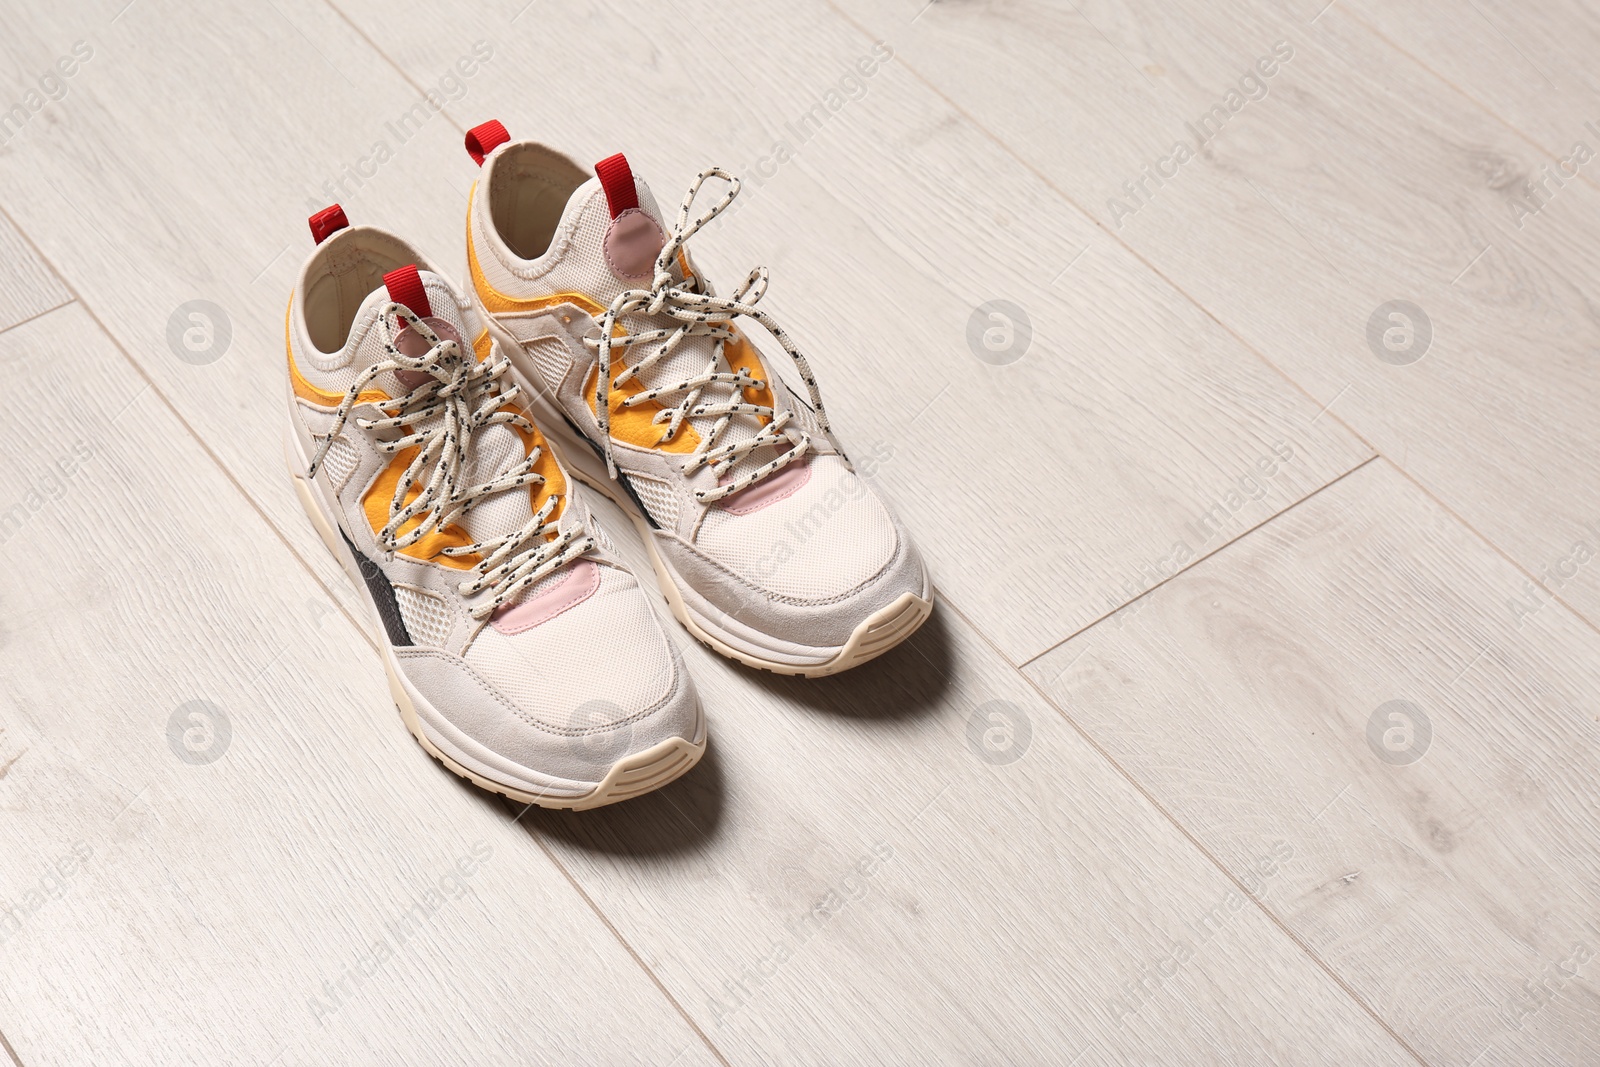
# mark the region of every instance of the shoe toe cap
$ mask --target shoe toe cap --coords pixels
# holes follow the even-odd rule
[[[914,546],[877,494],[836,456],[818,456],[810,461],[810,476],[800,489],[743,515],[716,507],[709,512],[693,545],[678,541],[664,546],[676,569],[708,604],[726,618],[786,641],[813,647],[843,646],[862,622],[908,592],[924,598],[929,594],[926,569]]]
[[[809,457],[803,477],[793,489],[746,510],[738,496],[708,512],[695,539],[698,549],[754,587],[774,597],[799,603],[822,603],[846,597],[875,580],[900,554],[901,534],[891,514],[866,481],[851,471],[838,455]]]
[[[480,750],[473,753],[504,774],[590,785],[601,781],[617,762],[676,737],[697,745],[704,741],[704,720],[692,682],[632,574],[603,565],[597,590],[587,600],[516,634],[485,626],[462,658],[434,650],[396,651],[409,678],[436,712]]]

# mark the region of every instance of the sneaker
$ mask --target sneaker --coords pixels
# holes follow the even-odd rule
[[[640,527],[671,610],[693,635],[717,651],[755,667],[790,675],[827,676],[871,659],[907,639],[933,611],[930,579],[907,534],[838,443],[807,360],[759,303],[768,286],[766,268],[757,268],[729,298],[719,297],[692,261],[685,243],[738,195],[739,179],[712,167],[696,177],[670,225],[621,154],[598,163],[595,175],[538,142],[510,142],[502,124],[492,121],[469,132],[466,147],[483,168],[468,205],[468,264],[475,297],[495,338],[528,388],[528,402],[572,472],[617,500]],[[792,361],[808,395],[791,391],[742,328],[751,321],[763,328]],[[696,196],[711,178],[726,183],[714,205],[696,209]],[[862,465],[892,457],[892,449],[880,446]]]
[[[520,802],[569,809],[591,808],[647,792],[685,773],[704,753],[707,729],[692,684],[635,577],[618,558],[509,381],[507,361],[470,304],[404,240],[372,227],[350,227],[337,204],[310,219],[317,247],[303,266],[287,312],[288,414],[285,455],[295,488],[314,526],[371,607],[394,700],[407,726],[426,750],[456,774]]]

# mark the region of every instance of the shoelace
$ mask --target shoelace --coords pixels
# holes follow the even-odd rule
[[[796,439],[785,432],[793,412],[776,413],[773,407],[741,402],[740,388],[761,389],[766,383],[741,371],[729,370],[723,354],[724,342],[733,335],[728,325],[741,315],[755,320],[773,336],[792,359],[808,389],[816,420],[823,431],[832,435],[819,390],[806,359],[771,316],[756,306],[768,288],[768,269],[757,266],[731,298],[720,298],[697,275],[675,286],[670,266],[687,239],[728,207],[741,189],[740,179],[715,166],[702,171],[691,184],[681,204],[677,220],[657,258],[651,288],[620,292],[600,321],[598,338],[585,339],[598,353],[596,410],[609,476],[617,478],[609,427],[609,391],[637,377],[674,352],[689,336],[708,336],[716,339],[711,361],[703,374],[670,385],[647,389],[621,402],[627,408],[674,394],[683,394],[676,406],[659,411],[653,422],[669,424],[661,440],[672,440],[688,417],[714,416],[718,418],[683,468],[687,474],[709,465],[720,478],[747,454],[765,446],[791,445],[770,461],[722,485],[694,493],[702,503],[712,503],[752,485],[810,452],[811,436],[796,426]],[[619,317],[635,313],[666,315],[681,323],[677,326],[612,336]],[[664,343],[612,380],[610,372],[612,348],[659,342]],[[713,176],[727,181],[730,187],[716,205],[690,223],[692,205],[703,183]],[[753,436],[731,444],[717,445],[735,415],[748,415],[770,419]],[[704,395],[709,387],[726,388],[726,401]]]
[[[533,433],[533,424],[517,411],[505,409],[520,393],[516,384],[502,390],[499,381],[510,365],[500,353],[482,362],[464,353],[459,342],[442,338],[406,307],[390,301],[380,312],[386,331],[385,358],[368,367],[347,390],[326,437],[319,443],[307,473],[313,478],[331,444],[345,424],[363,389],[379,376],[390,371],[422,372],[430,376],[405,395],[376,405],[389,417],[353,420],[362,431],[410,430],[408,426],[433,422],[394,440],[374,442],[387,455],[418,445],[420,450],[400,479],[389,505],[388,520],[375,539],[392,554],[451,524],[488,496],[545,481],[534,469],[543,450],[536,446],[521,464],[484,483],[461,486],[463,463],[472,455],[476,431],[505,423]],[[596,547],[594,539],[577,523],[561,534],[550,518],[560,497],[553,493],[523,527],[503,536],[440,550],[449,556],[482,555],[473,577],[457,586],[468,597],[487,587],[495,591],[492,599],[471,609],[474,618],[482,619],[545,576]],[[395,317],[405,321],[430,344],[428,351],[413,358],[400,352],[395,344]],[[427,479],[416,498],[407,506],[404,498],[426,473]],[[422,520],[406,534],[399,531],[419,515]]]

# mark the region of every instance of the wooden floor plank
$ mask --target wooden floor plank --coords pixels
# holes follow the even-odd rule
[[[8,220],[0,215],[0,260],[6,285],[0,289],[0,333],[59,306],[70,299],[70,294],[58,277],[41,261],[27,242]]]
[[[937,581],[1015,661],[1033,656],[1175,569],[1345,472],[1369,454],[1303,396],[1012,161],[995,158],[987,141],[890,61],[864,82],[864,94],[827,120],[734,216],[701,237],[714,276],[732,280],[760,261],[776,271],[769,307],[817,354],[828,401],[856,452],[893,448],[882,479],[932,561]],[[722,21],[713,10],[607,6],[517,11],[499,4],[342,5],[361,31],[307,2],[263,13],[264,25],[220,15],[180,18],[176,0],[139,0],[80,75],[56,125],[36,132],[0,168],[17,216],[98,314],[127,332],[129,346],[203,439],[271,513],[293,506],[276,460],[275,355],[284,294],[308,240],[301,222],[309,202],[342,197],[355,221],[400,227],[452,267],[461,261],[463,194],[475,175],[454,126],[492,114],[589,159],[626,146],[670,208],[696,171],[713,159],[747,171],[809,113],[871,47],[819,4],[768,12],[760,27]],[[548,41],[593,33],[596,19],[619,26],[617,48],[691,114],[717,117],[710,133],[667,131],[635,78],[596,84],[582,50],[549,49]],[[166,345],[170,316],[191,299],[212,300],[231,317],[233,348],[213,363],[192,367]],[[978,305],[998,298],[1023,306],[1034,331],[1026,354],[1008,366],[986,364],[968,344]],[[446,94],[447,108],[401,145],[394,123],[481,41],[493,55]],[[198,93],[266,31],[272,64],[256,63],[225,97]],[[69,15],[32,13],[26,23],[41,56],[74,33]],[[729,40],[727,76],[706,78],[697,50],[712,29]],[[1295,456],[1259,486],[1238,487],[1282,442]],[[550,107],[550,84],[584,86],[584,108]],[[1225,528],[1199,542],[1184,528],[1211,509]],[[256,129],[292,129],[280,150],[263,154]],[[184,129],[205,151],[174,153],[167,130]],[[368,39],[396,56],[411,84],[374,57]],[[183,114],[169,116],[150,100],[181,94]],[[395,19],[431,26],[428,34],[392,34]],[[393,147],[389,163],[362,165],[380,141]],[[1042,505],[1001,512],[990,502],[1014,499]],[[129,176],[106,188],[103,170]]]
[[[169,0],[100,0],[82,5],[41,5],[15,14],[0,48],[22,70],[46,69],[81,40],[94,52],[66,82],[69,92],[37,113],[0,151],[4,207],[56,268],[267,516],[293,515],[298,505],[282,470],[283,321],[289,292],[311,241],[305,218],[332,199],[344,198],[353,219],[401,229],[453,268],[460,259],[461,215],[464,192],[444,184],[443,151],[459,152],[460,134],[434,109],[412,110],[420,95],[321,0],[278,0],[245,13]],[[275,523],[331,588],[342,588],[337,569],[306,522]],[[396,148],[379,162],[371,145],[386,136]],[[453,53],[437,62],[441,75],[459,58]]]
[[[1371,11],[1136,4],[782,6],[753,23],[705,8],[287,0],[244,14],[160,0],[109,1],[16,14],[0,51],[19,71],[45,70],[85,40],[94,52],[0,149],[1,201],[28,237],[0,226],[1,331],[78,291],[84,302],[0,334],[0,361],[20,382],[0,490],[6,547],[35,565],[1,579],[0,900],[31,902],[0,945],[0,1026],[26,1067],[77,1062],[811,1062],[1558,1063],[1594,1059],[1594,894],[1594,634],[1547,594],[1600,618],[1600,579],[1572,560],[1595,494],[1589,189],[1574,187],[1518,229],[1511,199],[1538,156],[1474,103],[1370,32]],[[709,154],[751,177],[741,209],[702,237],[718,277],[773,266],[772,310],[813,346],[847,444],[895,448],[874,473],[931,557],[947,604],[910,646],[841,678],[811,684],[750,674],[696,647],[686,650],[717,735],[704,767],[662,793],[576,820],[504,809],[428,763],[397,723],[373,655],[340,609],[354,598],[297,512],[277,451],[282,300],[307,243],[301,217],[337,197],[361,220],[399,228],[454,265],[469,180],[458,128],[492,115],[588,159],[625,149],[668,207]],[[1283,35],[1297,52],[1194,161],[1126,218],[1099,209]],[[1426,307],[1435,337],[1420,363],[1380,362],[1365,337],[1372,308],[1399,297]],[[1000,297],[1026,309],[1035,335],[1019,362],[990,366],[965,340],[976,305]],[[1425,759],[1400,767],[1364,741],[1369,713],[1397,698],[1424,708],[1434,731]],[[481,842],[491,857],[370,977],[371,943]],[[193,699],[225,708],[234,735],[217,763],[184,764],[168,739],[168,718]],[[1546,582],[1539,591],[1381,460],[1343,419]],[[1009,668],[1134,600],[1029,667],[1070,724]],[[450,99],[403,139],[394,127],[430,87]],[[442,80],[480,40],[494,53],[471,78]],[[844,82],[878,35],[896,57]],[[603,27],[616,72],[597,79],[589,49]],[[795,150],[772,174],[762,160],[780,140]],[[1559,35],[1562,6],[1533,32]]]
[[[920,3],[879,0],[860,9],[864,36],[899,34],[901,61],[951,97],[968,115],[1268,359],[1544,583],[1539,595],[1560,594],[1592,620],[1600,620],[1600,572],[1573,564],[1574,545],[1600,546],[1600,456],[1593,414],[1600,391],[1594,353],[1600,341],[1586,281],[1600,268],[1600,226],[1589,209],[1591,189],[1573,187],[1537,218],[1518,228],[1519,179],[1555,162],[1333,4],[1320,18],[1224,0],[1183,9],[1137,0],[1062,7],[1025,1],[1005,7],[935,5],[913,21]],[[1422,310],[1391,319],[1395,300]],[[1165,179],[1144,175],[1146,165],[1172,172]],[[1195,125],[1210,119],[1202,144]]]
[[[227,486],[236,482],[315,561],[276,464],[277,300],[297,254],[260,217],[291,212],[296,180],[350,151],[349,129],[377,123],[396,81],[345,26],[308,6],[279,5],[263,26],[144,0],[125,14],[37,150],[60,165],[44,185],[11,159],[19,215],[121,339],[154,386],[125,371],[126,389],[160,416],[164,396],[227,467],[196,490],[218,513],[170,517],[171,470],[206,470],[175,418],[155,419],[155,440],[124,451],[144,466],[108,468],[107,506],[130,512],[151,582],[124,591],[61,544],[45,570],[112,618],[52,617],[55,645],[35,633],[10,650],[31,666],[10,734],[33,767],[23,854],[52,858],[76,825],[111,826],[57,909],[34,916],[7,956],[5,1010],[28,1066],[78,1060],[271,1059],[287,1062],[512,1062],[705,1062],[710,1054],[672,1005],[743,1062],[911,1062],[996,1055],[1109,1064],[1181,1049],[1191,1062],[1406,1062],[1405,1052],[1258,911],[1232,915],[1205,952],[1162,979],[1171,1000],[1147,1004],[1141,990],[1200,901],[1226,902],[1230,883],[1058,722],[1033,713],[1032,770],[1001,779],[967,739],[972,711],[997,698],[1020,708],[1028,687],[953,616],[877,670],[822,692],[768,683],[696,649],[690,655],[718,735],[707,764],[671,791],[577,821],[528,814],[518,850],[503,843],[508,813],[429,765],[395,722],[368,650],[307,580],[259,563],[267,535]],[[461,907],[434,918],[435,939],[366,979],[322,1027],[307,1004],[360,965],[369,944],[459,851],[475,829],[496,849]],[[372,180],[343,193],[355,214],[454,238],[460,217],[433,167],[438,118]],[[114,662],[149,662],[130,689],[88,673],[96,720],[127,708],[128,726],[80,737],[52,697],[73,651],[118,640],[159,609],[174,614],[167,632],[140,635]],[[180,696],[230,708],[236,734],[227,757],[209,768],[174,764],[161,729]],[[187,361],[165,341],[171,313],[192,298],[212,300],[229,316],[234,343],[211,363]],[[1288,484],[1305,493],[1361,454],[1331,430],[1306,437],[1307,472]],[[138,94],[179,96],[162,121],[200,131],[200,161],[171,159]],[[247,63],[226,106],[191,91],[209,64],[261,53],[264,28],[274,63]],[[1244,439],[1269,435],[1303,400],[1251,384]],[[297,110],[304,138],[264,156],[251,127]],[[45,966],[33,934],[56,933],[80,955],[72,981]],[[858,715],[906,701],[910,684],[923,685],[901,728],[886,718],[865,746]],[[102,337],[60,373],[75,381],[117,358]],[[104,168],[125,182],[80,202],[61,194]],[[54,11],[32,37],[41,55],[77,28]],[[1088,820],[1061,799],[1078,776],[1092,781]],[[794,990],[764,989],[773,948],[786,938],[794,954],[773,977]],[[973,821],[1009,779],[1002,823],[986,829]],[[593,940],[564,987],[548,971]],[[908,757],[924,768],[907,784],[880,771]],[[570,885],[536,861],[546,847],[575,875]],[[18,538],[69,532],[77,509]],[[261,636],[272,620],[298,642],[273,649]],[[597,908],[615,934],[606,941],[574,897]],[[941,977],[958,966],[983,984],[975,991]],[[953,679],[929,690],[925,654]],[[828,218],[838,206],[815,191],[808,206]],[[1300,1047],[1305,1029],[1329,1035],[1318,1049]],[[7,597],[58,603],[23,587]],[[131,262],[136,248],[168,271]]]
[[[22,421],[8,432],[35,454],[81,458],[59,488],[31,469],[0,483],[5,499],[42,500],[6,546],[40,565],[6,582],[4,754],[8,866],[0,898],[27,904],[0,950],[0,1010],[27,1066],[87,1062],[579,1062],[709,1062],[709,1052],[670,1006],[677,1003],[733,1061],[932,1063],[957,1058],[1110,1064],[1180,1053],[1187,1062],[1408,1063],[1405,1052],[1259,912],[1230,903],[1231,884],[1033,696],[1025,683],[957,619],[940,615],[909,649],[820,687],[743,671],[697,647],[689,655],[717,734],[708,764],[664,793],[580,818],[528,812],[523,819],[433,766],[397,724],[371,653],[76,305],[0,338]],[[226,750],[212,764],[185,763],[171,735],[174,711],[220,716],[192,700],[219,707],[231,725]],[[476,849],[489,852],[470,877],[454,880],[421,930],[400,937],[395,924]],[[49,400],[93,372],[115,408],[63,409]],[[50,334],[65,339],[63,359],[42,366],[17,359]],[[118,571],[106,565],[96,519],[115,519]],[[1172,959],[1175,939],[1197,925],[1207,933],[1192,958]],[[662,983],[670,1003],[617,942],[618,935]],[[549,847],[575,876],[571,886],[545,858]],[[578,892],[602,909],[610,929],[591,916]]]
[[[1356,472],[1027,668],[1056,703],[1233,872],[1246,872],[1267,837],[1282,837],[1296,850],[1266,906],[1430,1064],[1579,1064],[1600,1058],[1600,925],[1594,905],[1600,889],[1600,806],[1596,802],[1600,635],[1558,604],[1522,620],[1504,609],[1523,577],[1382,459]]]
[[[1477,0],[1462,10],[1438,0],[1397,0],[1387,3],[1341,0],[1342,14],[1364,24],[1448,82],[1468,98],[1538,144],[1556,160],[1568,158],[1575,143],[1583,143],[1592,151],[1600,151],[1600,136],[1588,124],[1600,125],[1600,82],[1590,58],[1600,43],[1600,30],[1593,7],[1582,0],[1548,0],[1537,5],[1507,3],[1502,0]],[[1525,194],[1535,217],[1562,200],[1584,201],[1581,207],[1562,206],[1592,216],[1595,206],[1594,174],[1587,174],[1589,187],[1581,190],[1566,181],[1574,168],[1581,174],[1590,168],[1582,164],[1563,173],[1551,167],[1551,176],[1532,170],[1516,175],[1511,189]],[[1288,15],[1302,14],[1314,0],[1278,0]]]
[[[697,644],[686,651],[716,734],[705,765],[661,792],[572,821],[532,811],[523,823],[555,850],[732,1063],[1034,1063],[1067,1064],[1415,1063],[1414,1059],[1148,803],[955,614],[938,611],[908,645],[841,677],[807,681],[736,669]],[[1264,873],[1251,886],[1274,900],[1288,841],[1264,830],[1258,843]],[[623,521],[608,502],[603,517]]]
[[[434,764],[400,725],[374,652],[193,442],[76,303],[0,336],[10,406],[0,443],[17,460],[0,470],[0,531],[9,565],[0,581],[0,955],[0,1026],[25,1067],[95,1063],[432,1063],[717,1062],[712,1053],[552,861],[503,807]]]

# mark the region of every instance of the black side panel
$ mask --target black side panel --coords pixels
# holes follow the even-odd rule
[[[659,525],[649,511],[643,504],[633,487],[626,473],[619,469],[617,480],[652,529],[659,529]],[[590,446],[598,457],[603,457],[604,453],[600,446],[581,431],[571,419],[563,414],[563,417],[574,432]]]
[[[409,646],[413,644],[402,619],[392,585],[378,566],[360,552],[341,529],[341,536],[357,562],[366,585],[376,607],[391,644],[396,647]]]
[[[659,529],[659,525],[637,495],[627,474],[619,469],[618,474],[618,480],[636,507],[652,529]]]

